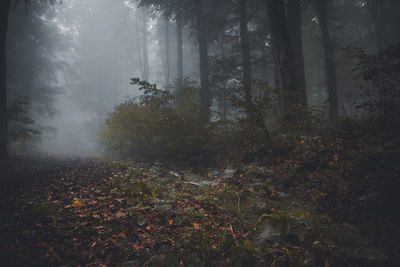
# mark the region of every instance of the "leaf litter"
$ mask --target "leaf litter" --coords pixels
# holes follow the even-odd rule
[[[281,172],[278,167],[271,171],[268,167],[251,166],[241,169],[211,170],[203,176],[186,171],[171,170],[159,164],[154,166],[132,162],[114,162],[95,159],[82,159],[59,163],[65,166],[45,179],[46,183],[32,183],[19,189],[3,200],[0,225],[1,259],[8,266],[46,265],[53,266],[232,266],[259,266],[283,264],[287,266],[314,266],[330,262],[337,248],[349,249],[352,241],[363,242],[359,231],[351,225],[333,222],[331,217],[320,212],[320,207],[308,197],[299,197],[299,193],[284,192],[274,175]],[[376,250],[374,255],[384,259],[386,255]]]

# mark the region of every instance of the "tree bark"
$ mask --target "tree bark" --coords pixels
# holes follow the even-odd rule
[[[165,55],[166,63],[165,61],[166,67],[166,84],[169,84],[170,82],[170,56],[169,49],[170,51],[169,40],[169,20],[170,19],[166,18],[165,23],[165,43],[166,41],[165,48]]]
[[[301,25],[301,1],[287,1],[287,20],[289,32],[290,33],[292,49],[294,57],[296,74],[296,90],[298,94],[298,102],[302,107],[302,112],[306,117],[308,107],[307,100],[306,86],[305,75],[304,62],[303,51]]]
[[[238,6],[240,18],[240,34],[241,52],[242,56],[243,76],[243,83],[245,91],[245,97],[247,102],[250,103],[251,101],[251,63],[250,46],[248,32],[247,4],[247,0],[239,0]]]
[[[373,21],[374,25],[375,32],[377,40],[377,53],[382,52],[385,46],[385,28],[384,7],[384,0],[366,0],[368,9]]]
[[[338,115],[338,105],[337,86],[337,82],[334,56],[334,50],[330,35],[328,23],[327,13],[328,11],[327,0],[316,0],[317,12],[321,32],[324,51],[325,65],[326,76],[327,82],[329,102],[329,118],[331,122],[336,122]]]
[[[0,6],[0,49],[1,53],[0,60],[0,159],[4,159],[8,158],[8,151],[7,147],[8,141],[8,127],[7,104],[7,83],[6,79],[7,75],[6,56],[6,43],[8,23],[9,12],[10,8],[11,0],[2,0]]]
[[[200,95],[200,99],[202,106],[204,112],[207,119],[207,121],[209,116],[210,100],[209,77],[208,54],[208,50],[206,30],[204,19],[204,13],[203,9],[202,0],[195,0],[195,10],[196,14],[198,35],[199,47],[200,72],[200,80],[201,84]]]
[[[282,88],[284,92],[282,108],[283,112],[282,116],[284,120],[291,121],[296,119],[297,115],[293,107],[296,103],[296,90],[297,82],[296,75],[292,75],[296,72],[295,61],[292,49],[291,42],[286,20],[285,4],[283,0],[267,0],[269,20],[270,20],[271,34],[273,42],[273,48],[275,51],[276,59],[276,63],[278,66],[281,84]]]
[[[142,11],[142,36],[143,34],[142,39],[143,44],[142,46],[143,52],[142,50],[143,55],[143,59],[144,75],[143,79],[147,81],[149,81],[149,66],[148,47],[148,42],[147,23],[147,11],[148,10],[144,9]]]
[[[139,26],[140,24],[140,16],[139,12],[137,13],[136,14],[136,20],[135,27],[137,38],[135,38],[137,47],[136,51],[138,60],[138,62],[140,69],[140,76],[142,80],[144,79],[145,75],[145,70],[142,57],[143,57],[142,48],[142,31]]]
[[[176,32],[177,42],[177,78],[180,86],[183,80],[183,47],[182,30],[183,26],[182,17],[182,12],[181,7],[178,7],[176,17],[176,27],[177,34]]]

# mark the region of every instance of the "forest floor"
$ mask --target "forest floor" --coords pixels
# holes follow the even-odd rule
[[[321,181],[314,180],[293,182],[288,187],[287,180],[281,178],[288,172],[287,163],[278,161],[273,164],[250,164],[235,168],[209,169],[198,175],[190,170],[175,170],[160,164],[149,165],[132,162],[119,162],[86,158],[65,159],[60,158],[18,159],[1,162],[0,266],[267,266],[394,266],[398,259],[399,230],[392,221],[373,218],[374,224],[370,224],[370,220],[357,220],[357,204],[346,203],[343,209],[351,212],[344,213],[328,206],[324,200],[332,198],[330,191],[321,189]],[[365,203],[372,193],[366,192],[359,201]]]

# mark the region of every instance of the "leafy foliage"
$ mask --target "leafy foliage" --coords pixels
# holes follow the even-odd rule
[[[103,134],[103,138],[110,148],[124,155],[130,156],[143,157],[149,159],[164,159],[178,157],[184,157],[188,154],[195,154],[201,150],[207,139],[207,129],[201,124],[202,118],[198,97],[195,93],[195,89],[193,85],[187,81],[183,83],[182,87],[177,87],[174,94],[167,90],[163,90],[159,89],[154,85],[138,79],[132,79],[132,83],[138,85],[143,94],[139,99],[129,99],[124,103],[116,107],[115,111],[109,115]]]
[[[347,48],[350,57],[358,60],[358,63],[354,69],[357,75],[369,83],[364,89],[363,97],[367,100],[361,105],[357,108],[362,108],[367,111],[374,124],[380,127],[389,127],[394,130],[393,125],[400,125],[399,117],[398,115],[400,111],[400,43],[399,45],[388,47],[387,49],[376,55],[367,54],[362,48],[354,47]]]
[[[10,106],[8,112],[9,128],[9,135],[10,141],[27,141],[32,140],[33,137],[40,135],[40,131],[36,130],[34,127],[35,122],[30,116],[28,111],[30,103],[28,99],[24,97],[20,97],[15,100]]]

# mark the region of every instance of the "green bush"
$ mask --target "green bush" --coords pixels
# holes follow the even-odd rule
[[[138,98],[132,98],[117,106],[113,112],[109,114],[106,124],[102,134],[103,139],[110,149],[123,156],[137,157],[154,160],[159,159],[172,159],[198,153],[204,148],[209,135],[209,131],[204,122],[201,111],[199,98],[196,93],[196,89],[193,84],[186,80],[180,85],[176,84],[168,90],[159,89],[154,85],[138,79],[132,79],[132,84],[138,85],[139,89],[143,91],[143,95]]]

